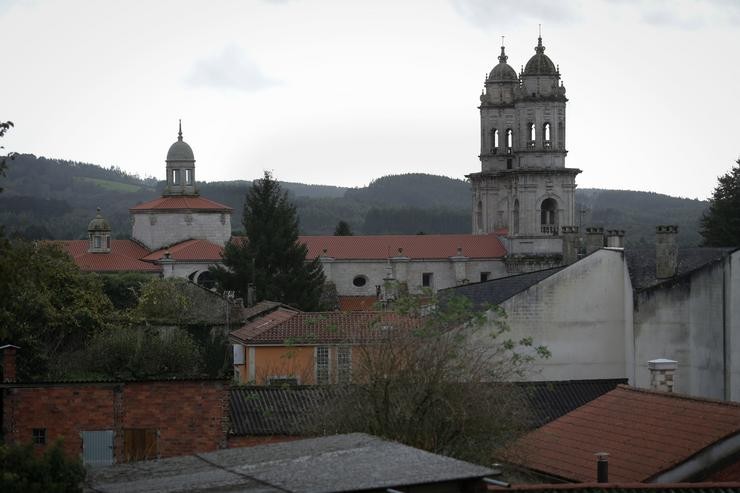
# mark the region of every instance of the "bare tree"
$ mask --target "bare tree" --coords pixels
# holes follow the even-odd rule
[[[495,459],[495,449],[507,443],[526,429],[529,416],[522,388],[507,382],[524,373],[535,359],[550,356],[546,348],[534,345],[531,339],[514,341],[506,337],[508,331],[503,310],[495,309],[490,312],[475,312],[467,298],[449,299],[426,308],[421,306],[418,298],[405,297],[397,302],[398,314],[415,319],[417,323],[400,328],[392,325],[374,328],[372,342],[359,345],[359,356],[352,363],[352,383],[336,395],[321,413],[318,425],[323,433],[360,431],[380,436],[430,451],[489,465]]]

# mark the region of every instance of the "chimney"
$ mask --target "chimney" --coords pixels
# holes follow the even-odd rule
[[[600,452],[595,454],[597,458],[597,483],[608,483],[608,460],[609,454],[605,452]]]
[[[678,225],[660,225],[656,227],[656,279],[663,279],[670,278],[676,275],[677,271],[677,253],[676,236],[678,232]]]
[[[648,368],[650,372],[651,380],[650,386],[652,390],[666,392],[673,392],[674,384],[674,378],[677,367],[677,361],[666,359],[656,359],[648,362]]]
[[[624,242],[625,230],[607,230],[606,235],[606,246],[612,248],[624,248]]]
[[[3,373],[3,383],[12,383],[16,382],[16,353],[19,348],[18,346],[7,344],[9,345],[0,346],[0,351],[2,351]]]
[[[561,226],[561,232],[563,239],[563,265],[569,265],[575,262],[578,258],[578,254],[579,226]]]
[[[590,254],[604,247],[604,231],[603,227],[586,227],[586,255]]]

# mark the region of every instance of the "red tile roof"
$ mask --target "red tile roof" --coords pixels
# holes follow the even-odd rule
[[[82,271],[105,272],[130,271],[155,272],[161,271],[161,267],[151,263],[139,260],[149,252],[143,246],[131,240],[111,240],[111,251],[107,253],[88,253],[89,241],[85,240],[56,241],[71,257]]]
[[[643,482],[682,463],[697,453],[722,439],[740,432],[740,404],[644,390],[621,385],[614,390],[526,435],[515,443],[507,453],[509,461],[543,473],[573,481],[586,482],[596,480],[596,460],[594,453],[609,452],[609,479],[616,482]]]
[[[279,307],[279,309],[255,320],[230,333],[232,339],[247,345],[295,345],[334,344],[353,342],[366,342],[381,337],[384,333],[383,327],[391,324],[395,327],[412,327],[418,325],[417,319],[400,316],[396,313],[371,311],[365,312],[301,312]]]
[[[308,258],[314,258],[323,254],[338,259],[385,259],[396,256],[404,256],[414,259],[445,259],[458,255],[458,248],[464,256],[472,258],[499,258],[506,255],[506,249],[495,234],[486,235],[451,234],[449,235],[389,235],[347,236],[300,236],[299,240],[308,246]]]
[[[202,239],[191,239],[152,252],[146,255],[142,260],[149,261],[155,261],[161,259],[168,250],[172,259],[179,261],[196,261],[219,262],[222,260],[221,254],[223,250],[221,246]]]
[[[338,298],[340,311],[370,311],[374,309],[378,301],[377,296],[339,296]]]
[[[197,196],[167,196],[137,205],[129,209],[131,212],[154,211],[177,211],[181,210],[200,211],[214,211],[231,212],[232,208],[203,197]]]

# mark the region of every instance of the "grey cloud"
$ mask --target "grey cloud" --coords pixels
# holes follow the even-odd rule
[[[566,24],[580,20],[579,8],[581,4],[581,0],[450,0],[454,8],[462,17],[475,26],[480,28],[499,27],[518,25],[525,23]]]
[[[186,80],[187,84],[193,87],[202,87],[224,89],[230,89],[245,92],[253,92],[279,85],[280,82],[270,78],[264,74],[255,62],[238,46],[232,44],[227,46],[220,52],[211,57],[197,61]]]
[[[708,26],[735,25],[740,21],[740,2],[735,0],[606,0],[613,5],[637,10],[637,14],[642,21],[657,27],[665,27],[692,30]]]

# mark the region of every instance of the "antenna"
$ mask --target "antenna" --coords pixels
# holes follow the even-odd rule
[[[502,35],[501,37],[502,41],[501,40],[502,46],[504,46],[505,42],[504,44],[505,36]]]

